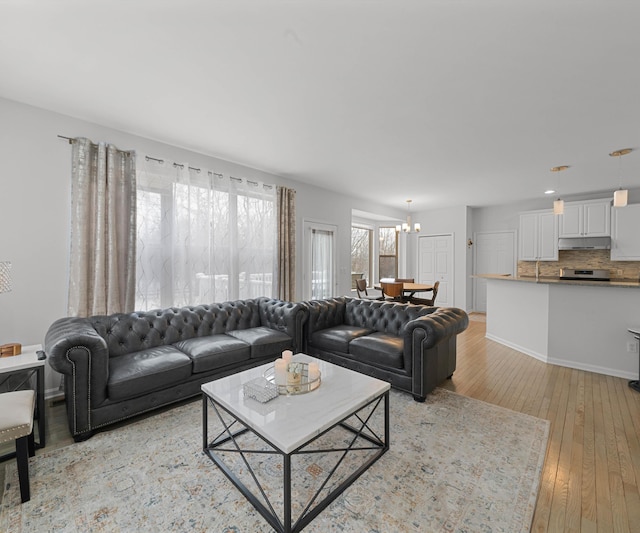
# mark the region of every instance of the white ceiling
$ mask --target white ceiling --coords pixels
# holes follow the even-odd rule
[[[455,205],[483,206],[541,197],[546,187],[557,187],[562,195],[614,190],[621,179],[625,187],[640,187],[640,149],[618,160],[607,155],[616,148],[640,148],[640,0],[241,0],[108,0],[0,0],[0,96],[5,97],[349,194],[403,209],[407,198],[413,198],[412,211]],[[550,167],[567,164],[572,168],[558,175],[549,171]]]

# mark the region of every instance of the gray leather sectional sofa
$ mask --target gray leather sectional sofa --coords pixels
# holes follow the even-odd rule
[[[452,375],[456,367],[456,336],[467,328],[468,317],[464,310],[340,297],[297,303],[261,298],[197,306],[83,318],[62,318],[53,323],[46,334],[44,348],[53,369],[63,374],[68,422],[71,433],[76,441],[90,437],[95,430],[156,408],[200,394],[200,384],[277,359],[285,348],[304,353],[387,381],[395,388],[409,392],[419,402],[439,383]]]
[[[456,366],[456,336],[468,327],[468,314],[459,308],[443,308],[340,297],[331,299],[303,302],[309,313],[304,326],[305,353],[319,358],[386,381],[394,387],[411,393],[416,401],[424,401],[426,396],[442,381],[452,376]]]
[[[62,318],[53,323],[46,334],[44,348],[53,369],[63,374],[69,428],[75,440],[82,440],[92,435],[96,429],[176,401],[199,394],[202,383],[274,360],[285,350],[302,351],[302,325],[307,313],[305,306],[267,298],[258,298],[217,304],[84,318]]]

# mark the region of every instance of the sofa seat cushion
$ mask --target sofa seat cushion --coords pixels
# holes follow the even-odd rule
[[[172,346],[160,346],[111,358],[109,362],[109,378],[107,386],[109,400],[117,401],[143,395],[154,390],[160,390],[184,381],[192,374],[192,363],[190,358],[184,353]]]
[[[326,351],[337,352],[348,354],[350,350],[349,346],[352,341],[372,333],[372,330],[356,326],[346,325],[339,325],[329,328],[323,329],[312,334],[309,343],[313,346]]]
[[[226,333],[250,345],[251,349],[251,358],[260,358],[278,355],[284,350],[292,348],[293,339],[285,333],[266,327],[256,327],[253,328],[229,331]]]
[[[250,355],[251,347],[247,343],[232,336],[224,334],[213,335],[193,338],[175,343],[174,346],[189,356],[193,363],[193,373],[205,372],[250,359]]]
[[[354,339],[351,343],[349,349],[353,358],[360,361],[377,366],[387,368],[400,369],[404,369],[404,357],[403,352],[404,342],[402,337],[379,332],[374,332],[372,334]]]

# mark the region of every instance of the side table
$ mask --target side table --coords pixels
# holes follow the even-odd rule
[[[17,384],[12,384],[12,390],[18,390],[36,374],[36,411],[34,417],[38,423],[38,439],[35,443],[35,448],[43,448],[45,444],[45,393],[44,384],[45,380],[44,371],[46,357],[42,351],[42,345],[22,346],[22,353],[19,355],[0,358],[0,387],[9,380],[10,376],[20,373],[25,373],[26,377]],[[15,451],[4,455],[0,457],[0,462],[16,456]]]

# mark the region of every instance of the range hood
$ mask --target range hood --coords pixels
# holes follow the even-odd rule
[[[558,250],[582,250],[605,249],[611,249],[611,237],[578,237],[576,238],[560,238],[558,241]]]

